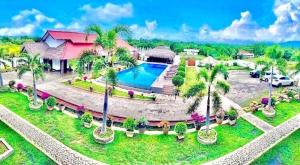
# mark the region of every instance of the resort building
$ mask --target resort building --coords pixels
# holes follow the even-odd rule
[[[153,49],[148,50],[145,54],[146,58],[147,58],[147,62],[154,62],[165,63],[172,64],[175,57],[176,56],[175,52],[173,52],[169,47],[161,46],[160,46]]]
[[[101,46],[95,46],[94,43],[97,37],[95,34],[90,34],[88,35],[84,33],[66,31],[48,30],[43,36],[39,42],[33,42],[25,43],[22,48],[22,52],[26,52],[32,54],[39,54],[44,63],[50,64],[50,71],[60,71],[61,73],[65,73],[72,69],[69,64],[69,61],[75,59],[79,59],[84,51],[96,51],[97,55],[103,56],[107,55]],[[136,49],[128,44],[127,42],[119,38],[117,40],[117,46],[128,49],[135,58],[138,58],[138,53]]]
[[[254,54],[250,52],[244,50],[240,50],[237,54],[237,58],[239,59],[248,58],[253,58],[254,56]]]
[[[185,54],[188,55],[198,55],[199,51],[198,49],[184,49]]]

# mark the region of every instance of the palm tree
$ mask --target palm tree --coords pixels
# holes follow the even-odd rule
[[[228,83],[226,81],[222,80],[217,80],[217,76],[220,74],[223,75],[224,79],[226,80],[228,76],[228,73],[226,68],[222,65],[217,65],[213,67],[209,67],[209,69],[201,69],[198,74],[197,79],[198,77],[198,83],[192,86],[187,92],[184,96],[188,98],[196,96],[194,103],[190,106],[188,111],[191,112],[195,111],[198,107],[200,102],[205,95],[205,90],[207,87],[207,93],[208,99],[207,97],[206,120],[206,133],[208,136],[209,130],[210,113],[211,107],[211,102],[210,104],[211,99],[211,95],[213,92],[213,88],[216,87],[216,89],[222,89],[225,94],[229,91],[230,87]],[[214,91],[217,92],[217,90]]]
[[[272,108],[272,87],[274,71],[275,67],[278,69],[281,74],[286,74],[285,70],[287,63],[285,59],[283,57],[283,52],[280,48],[279,46],[275,45],[276,46],[272,46],[266,49],[264,57],[261,58],[256,61],[257,65],[262,65],[263,67],[262,71],[263,70],[271,70],[271,75],[269,83],[269,93],[268,108],[266,109],[271,110]]]
[[[17,69],[18,77],[21,78],[25,73],[30,72],[32,73],[33,88],[33,92],[34,98],[33,103],[36,107],[38,105],[37,102],[37,96],[36,81],[41,78],[42,79],[44,79],[44,74],[43,74],[45,66],[46,67],[48,66],[46,65],[41,63],[40,60],[39,55],[31,55],[26,53],[21,55],[21,59],[18,60],[18,62],[22,65],[19,65]]]
[[[5,61],[4,61],[6,57],[3,49],[0,49],[0,69],[3,67],[6,67],[6,65]],[[2,72],[0,71],[0,86],[1,88],[4,84],[3,81]]]
[[[130,32],[127,26],[117,26],[107,31],[103,31],[100,26],[94,25],[90,25],[86,30],[88,34],[86,37],[88,37],[89,33],[96,33],[97,37],[95,41],[95,46],[101,45],[104,50],[105,50],[106,54],[105,58],[99,58],[94,61],[93,71],[103,70],[106,72],[105,77],[105,91],[104,100],[103,115],[102,126],[100,132],[105,134],[106,130],[106,124],[108,109],[108,83],[112,81],[111,78],[114,72],[110,71],[115,68],[113,68],[115,63],[129,67],[133,67],[137,66],[136,60],[132,58],[129,54],[129,52],[121,48],[117,48],[116,42],[120,34],[129,34]],[[113,79],[113,83],[117,83],[114,81]]]

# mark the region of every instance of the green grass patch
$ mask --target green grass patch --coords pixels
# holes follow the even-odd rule
[[[239,70],[250,71],[251,69],[247,67],[237,66],[226,66],[227,70]]]
[[[272,148],[255,161],[251,164],[253,165],[270,164],[279,164],[294,165],[298,165],[300,161],[300,130],[298,130],[292,134],[281,142]]]
[[[266,117],[262,114],[262,111],[258,111],[253,114],[255,115],[261,119],[269,123],[274,126],[277,126],[282,123],[286,121],[296,115],[300,113],[300,102],[296,101],[293,101],[289,103],[285,102],[280,103],[276,105],[275,110],[276,108],[276,115],[274,118],[270,118]]]
[[[3,138],[11,145],[14,150],[13,154],[3,161],[0,162],[1,165],[7,165],[26,164],[30,165],[37,164],[43,164],[52,165],[56,164],[49,158],[39,150],[32,145],[28,142],[22,137],[11,129],[7,125],[0,121],[0,138]],[[1,145],[0,146],[0,155],[3,151]],[[2,97],[1,97],[1,99],[6,99]]]
[[[141,134],[137,135],[133,138],[126,137],[125,132],[115,131],[115,139],[112,143],[105,145],[101,145],[95,142],[92,135],[95,125],[90,130],[83,127],[79,119],[75,119],[57,111],[53,111],[49,112],[45,110],[45,106],[41,111],[30,111],[28,108],[28,102],[27,97],[17,93],[2,93],[0,99],[0,103],[49,134],[71,148],[89,157],[110,164],[176,164],[198,164],[215,159],[235,150],[249,142],[263,133],[261,131],[243,119],[239,119],[236,126],[223,125],[215,128],[218,133],[218,139],[217,144],[209,146],[202,145],[196,140],[197,132],[193,133],[187,134],[184,142],[176,142],[176,135],[160,135],[152,136]]]
[[[106,88],[100,85],[96,84],[86,81],[78,80],[73,82],[71,86],[82,89],[88,91],[89,91],[90,87],[92,87],[93,88],[94,92],[102,94],[104,94]],[[125,98],[129,98],[128,94],[127,92],[116,89],[114,89],[112,93],[113,97],[114,96]],[[153,97],[151,96],[147,96],[140,94],[135,94],[134,97],[134,99],[143,100],[152,100]],[[69,85],[68,82],[64,82],[65,85]]]
[[[181,93],[184,94],[189,90],[189,88],[197,83],[197,73],[198,75],[196,68],[197,67],[190,67],[186,66],[186,72],[185,79],[184,83],[180,88]]]

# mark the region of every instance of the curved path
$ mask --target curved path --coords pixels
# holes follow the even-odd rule
[[[249,164],[253,161],[259,157],[271,148],[277,144],[285,138],[300,128],[300,114],[290,119],[282,124],[267,132],[262,135],[244,146],[233,152],[220,158],[213,161],[207,163],[207,165],[240,165]]]
[[[0,106],[0,120],[6,124],[27,140],[53,160],[58,164],[65,165],[97,165],[104,164],[91,159],[71,149],[42,131],[27,121],[23,119],[17,115],[1,105]]]

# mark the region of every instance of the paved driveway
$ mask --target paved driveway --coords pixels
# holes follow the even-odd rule
[[[235,102],[241,105],[243,105],[243,103],[247,102],[247,100],[255,98],[259,96],[268,91],[268,84],[265,82],[260,82],[258,78],[251,78],[248,71],[230,71],[228,82],[230,83],[231,87],[230,91],[226,96]]]

